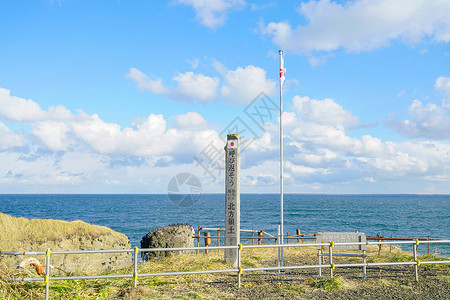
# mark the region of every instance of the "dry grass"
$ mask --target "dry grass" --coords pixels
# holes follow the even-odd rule
[[[367,280],[355,279],[361,273],[360,269],[347,271],[352,275],[346,275],[343,270],[336,270],[337,276],[333,279],[327,278],[326,273],[324,279],[318,279],[314,276],[316,269],[297,271],[279,275],[275,272],[249,272],[242,274],[242,287],[237,289],[237,274],[233,273],[219,274],[202,274],[175,276],[139,277],[137,288],[133,288],[133,279],[54,281],[50,282],[50,293],[53,299],[227,299],[278,298],[282,295],[288,298],[299,299],[321,297],[326,293],[332,293],[337,290],[342,291],[370,289],[374,290],[393,289],[398,287],[402,290],[414,288],[407,282],[413,282],[412,268],[406,268],[406,284],[400,272],[398,277],[378,278],[372,274],[372,279]],[[138,274],[151,273],[230,269],[231,265],[224,263],[222,250],[214,250],[207,254],[201,253],[197,255],[185,254],[178,256],[155,259],[139,266]],[[35,283],[15,283],[7,282],[1,279],[6,277],[19,275],[16,270],[10,271],[3,268],[0,278],[0,299],[42,299],[44,295],[44,286],[43,282]],[[243,268],[256,267],[277,266],[278,249],[270,248],[263,249],[244,249],[241,260]],[[285,258],[285,265],[302,264],[317,264],[316,247],[286,248],[284,252]],[[409,256],[397,248],[389,250],[389,246],[378,253],[378,247],[370,247],[367,252],[369,261],[388,261],[397,260],[402,255]],[[132,273],[132,267],[107,272],[103,274],[119,274]],[[448,282],[450,266],[445,265],[446,271],[437,277],[444,282]],[[335,258],[343,262],[355,260],[351,258]],[[398,280],[403,280],[400,284]]]
[[[0,225],[1,231],[0,240],[1,250],[5,251],[32,250],[43,250],[41,249],[33,249],[33,245],[40,245],[48,242],[55,241],[77,237],[97,238],[103,235],[122,235],[106,227],[89,224],[79,220],[70,222],[66,221],[47,219],[36,219],[16,218],[0,212]]]

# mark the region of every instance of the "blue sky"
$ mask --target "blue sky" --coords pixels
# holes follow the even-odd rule
[[[297,193],[450,193],[450,2],[434,0],[274,1],[223,0],[125,1],[107,1],[40,0],[23,2],[11,1],[1,3],[0,35],[0,193],[166,193],[169,180],[178,173],[189,172],[200,178],[204,192],[223,192],[222,154],[227,129],[238,127],[242,132],[247,146],[242,153],[241,192],[274,193],[279,192],[279,122],[273,109],[257,124],[246,113],[264,104],[279,105],[279,48],[285,51],[286,80],[284,84],[285,192]]]

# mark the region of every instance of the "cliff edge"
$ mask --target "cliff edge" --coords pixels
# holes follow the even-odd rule
[[[70,222],[66,221],[49,219],[27,219],[22,217],[17,218],[0,212],[0,251],[44,251],[49,247],[52,251],[59,250],[90,250],[113,249],[129,249],[131,246],[127,237],[123,234],[103,226],[93,225],[87,223],[79,220]],[[64,270],[68,272],[85,273],[89,274],[114,268],[120,268],[130,265],[131,261],[131,257],[129,253],[107,253],[91,254],[57,255],[51,255],[51,265]],[[18,266],[21,261],[30,256],[14,256],[4,255],[0,259],[8,268],[14,268]],[[43,265],[46,257],[42,256],[32,256],[39,260]]]

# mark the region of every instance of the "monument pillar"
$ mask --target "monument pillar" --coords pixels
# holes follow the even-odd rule
[[[225,170],[226,168],[225,177],[225,246],[234,246],[240,244],[240,138],[239,134],[229,134],[227,137],[227,144],[225,148],[225,155],[226,161]],[[238,249],[225,249],[225,262],[233,263],[234,268],[238,266]]]

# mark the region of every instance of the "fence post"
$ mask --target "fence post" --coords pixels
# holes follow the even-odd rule
[[[417,263],[414,265],[415,275],[415,279],[417,283],[419,281],[418,274],[418,267],[420,264],[420,259],[419,261],[417,257],[417,253],[419,242],[419,241],[417,238],[415,241],[415,244],[413,244],[413,255],[414,261]]]
[[[281,265],[281,247],[278,247],[278,266],[280,269]],[[280,242],[281,230],[280,225],[278,225],[277,243],[278,245],[282,244]],[[278,273],[281,273],[281,271],[279,268]]]
[[[198,226],[197,242],[197,247],[201,246],[200,245],[200,234],[202,227],[200,226]],[[199,252],[199,250],[197,250],[196,253],[197,255]]]
[[[322,275],[322,270],[321,266],[322,262],[322,251],[321,247],[318,251],[318,266],[319,264],[318,272],[318,276],[321,277]]]
[[[382,242],[384,240],[381,238],[384,238],[384,236],[381,236],[381,232],[378,232],[377,237],[382,239],[378,239],[378,242]],[[382,245],[383,244],[379,244],[379,254],[381,253]]]
[[[389,244],[390,249],[390,253],[392,253],[392,244]],[[391,239],[393,238],[393,234],[391,232],[391,237],[390,235]]]
[[[45,284],[45,299],[48,300],[49,298],[49,286],[50,264],[50,248],[47,248],[46,253],[46,265],[45,280],[44,278]]]
[[[367,250],[363,250],[363,264],[364,262],[363,271],[363,278],[368,278],[367,275],[367,261],[366,256],[367,258],[366,251]]]
[[[243,273],[241,265],[241,252],[243,248],[241,242],[238,246],[237,261],[238,259],[238,288],[242,287],[241,286],[241,274]]]
[[[254,245],[254,229],[252,229],[252,240],[251,238],[252,243],[250,244]]]
[[[205,247],[207,247],[211,244],[211,240],[210,236],[211,236],[210,232],[205,232],[204,235],[205,236],[204,241]],[[205,253],[208,253],[208,250],[205,250]]]
[[[332,241],[331,240],[329,247],[329,262],[331,266],[330,271],[330,277],[333,278],[333,271],[335,268],[335,266],[333,262],[332,250],[334,246],[334,242]]]
[[[138,274],[137,269],[137,262],[139,250],[137,246],[136,246],[134,250],[133,260],[134,266],[134,276],[133,274],[134,282],[134,286],[136,289],[137,285]]]
[[[217,232],[217,246],[220,246],[220,227]]]

